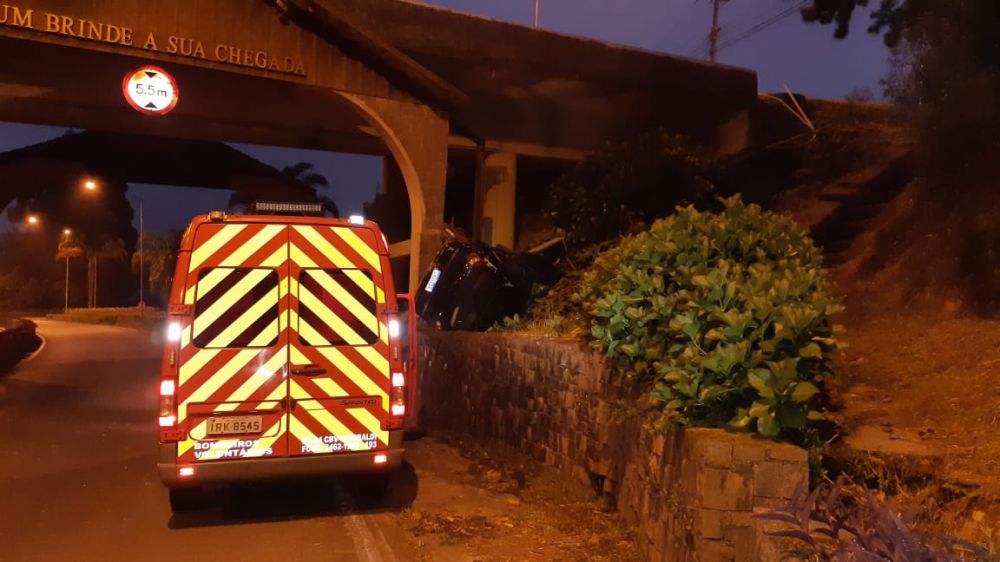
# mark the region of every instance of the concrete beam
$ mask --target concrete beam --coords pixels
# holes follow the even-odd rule
[[[502,152],[522,156],[548,159],[572,161],[581,161],[595,152],[581,149],[562,147],[552,147],[528,143],[494,140],[486,140],[484,147],[489,152]],[[476,143],[472,140],[459,135],[449,135],[449,149],[472,152],[476,151]]]
[[[411,255],[411,241],[409,240],[402,241],[390,244],[388,248],[391,258],[403,257]]]

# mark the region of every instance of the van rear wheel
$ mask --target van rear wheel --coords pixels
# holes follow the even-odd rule
[[[355,496],[361,503],[374,505],[382,501],[389,489],[390,477],[390,473],[379,473],[375,474],[367,474],[358,476],[355,485],[357,486]]]
[[[203,496],[199,488],[173,488],[169,490],[169,499],[172,512],[184,512],[198,509],[204,504],[202,500]]]
[[[363,484],[363,488],[367,495],[374,499],[382,499],[387,493],[389,487],[391,474],[387,473],[374,474],[367,475]]]

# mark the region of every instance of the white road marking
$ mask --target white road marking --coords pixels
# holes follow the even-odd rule
[[[344,491],[339,482],[334,482],[334,489],[340,509],[346,520],[346,526],[354,543],[356,552],[361,556],[364,562],[397,562],[396,557],[381,531],[375,526],[377,537],[372,532],[363,516],[356,514],[356,506],[351,496]]]
[[[41,341],[40,347],[26,357],[21,361],[22,364],[32,360],[36,357],[43,351],[47,344],[47,339],[36,331],[36,335]]]

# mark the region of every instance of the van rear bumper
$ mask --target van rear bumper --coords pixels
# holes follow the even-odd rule
[[[277,458],[209,461],[200,463],[179,465],[176,461],[177,455],[177,445],[160,443],[159,448],[158,470],[161,481],[169,488],[196,486],[206,484],[234,483],[291,478],[382,473],[399,466],[404,458],[404,449],[400,448],[366,452]],[[193,476],[180,477],[179,472],[181,467],[194,467]],[[387,462],[376,465],[373,460],[377,454],[387,455]]]

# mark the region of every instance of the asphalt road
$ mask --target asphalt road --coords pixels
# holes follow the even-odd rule
[[[166,491],[155,475],[155,396],[160,347],[147,333],[113,327],[39,321],[39,332],[47,341],[40,353],[0,380],[5,389],[0,396],[0,561],[141,561],[333,560],[345,562],[402,562],[416,559],[405,531],[399,526],[395,513],[411,503],[418,490],[416,471],[406,464],[384,501],[354,495],[350,480],[330,480],[232,488],[214,492],[210,508],[189,514],[171,515]]]

